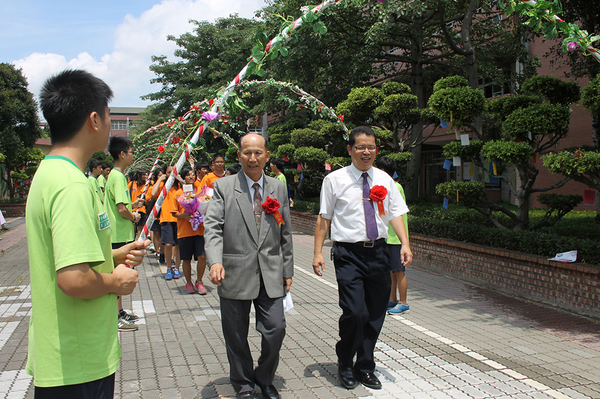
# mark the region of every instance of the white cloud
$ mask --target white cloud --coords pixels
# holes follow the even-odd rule
[[[257,10],[265,5],[264,0],[249,0],[245,1],[223,0],[210,2],[206,0],[165,0],[144,12],[138,17],[128,15],[124,17],[124,22],[116,29],[114,37],[105,40],[114,40],[114,48],[112,53],[103,55],[99,61],[86,52],[82,52],[75,58],[68,60],[62,55],[49,53],[45,54],[35,53],[12,63],[22,69],[29,82],[29,90],[37,96],[45,79],[67,68],[85,69],[106,81],[116,94],[111,106],[144,106],[150,103],[140,100],[139,96],[159,90],[159,86],[150,84],[150,79],[156,76],[149,70],[152,55],[166,55],[171,61],[176,58],[172,55],[177,45],[166,40],[168,35],[178,36],[192,29],[193,25],[189,24],[189,19],[214,21],[217,17],[225,17],[233,13],[238,13],[243,17],[251,18]],[[240,53],[241,58],[247,56]]]

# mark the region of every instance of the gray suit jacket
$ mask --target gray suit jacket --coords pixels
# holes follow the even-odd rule
[[[215,181],[213,196],[210,201],[204,223],[205,231],[205,251],[209,267],[216,263],[224,264],[225,277],[218,289],[219,295],[225,298],[243,300],[256,299],[259,294],[261,273],[266,291],[270,299],[285,296],[283,278],[293,277],[293,253],[290,212],[287,190],[285,183],[264,175],[263,202],[269,197],[274,198],[282,205],[279,209],[285,223],[280,228],[272,214],[263,214],[259,232],[256,226],[250,192],[244,173],[240,171],[237,175],[222,178]]]

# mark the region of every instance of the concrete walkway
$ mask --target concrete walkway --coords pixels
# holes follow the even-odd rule
[[[361,386],[351,391],[342,388],[337,380],[334,345],[337,339],[337,321],[340,315],[334,269],[330,261],[323,279],[312,273],[312,237],[298,234],[294,236],[295,274],[292,292],[295,307],[287,313],[287,331],[275,384],[285,398],[600,398],[600,323],[584,318],[505,296],[452,279],[419,270],[417,265],[408,271],[410,314],[387,317],[377,348],[377,372],[383,383],[383,390],[376,391]],[[204,296],[186,294],[184,279],[166,282],[154,257],[149,256],[139,269],[141,282],[133,295],[125,299],[125,304],[141,317],[138,331],[121,333],[123,356],[117,376],[116,398],[199,398],[236,397],[228,379],[228,366],[221,329],[219,303],[215,287],[205,278],[208,294]],[[27,249],[23,218],[9,221],[11,230],[0,235],[0,336],[0,398],[33,398],[32,379],[23,371],[26,361],[29,314],[31,309]],[[256,359],[259,353],[260,335],[251,327],[251,347]]]

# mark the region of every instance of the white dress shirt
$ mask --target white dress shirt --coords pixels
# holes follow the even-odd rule
[[[320,202],[320,216],[331,221],[331,240],[341,242],[353,242],[368,241],[363,202],[363,182],[362,173],[353,164],[331,173],[324,179],[321,191]],[[369,184],[371,188],[376,185],[384,186],[387,190],[387,195],[383,201],[385,215],[380,216],[377,205],[374,206],[379,238],[387,238],[389,221],[408,212],[408,208],[393,180],[387,173],[379,169],[371,167],[367,172]]]
[[[253,203],[254,201],[254,194],[255,190],[253,187],[253,183],[258,183],[260,187],[259,190],[260,195],[263,202],[267,199],[263,197],[264,179],[264,172],[261,176],[260,179],[256,182],[249,177],[243,171],[240,173],[243,173],[246,179],[249,188],[250,198],[250,202]]]

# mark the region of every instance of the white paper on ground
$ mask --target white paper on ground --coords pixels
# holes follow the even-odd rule
[[[554,258],[551,258],[547,260],[562,262],[571,263],[576,262],[577,258],[577,250],[573,250],[575,251],[570,251],[561,253],[557,253]]]
[[[286,312],[292,309],[294,305],[293,304],[291,293],[289,290],[286,294],[286,295],[283,300],[284,312]]]

